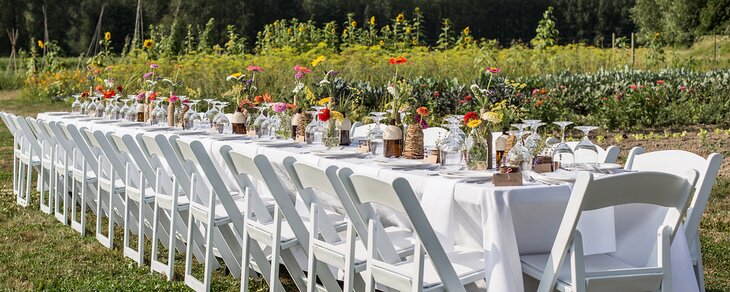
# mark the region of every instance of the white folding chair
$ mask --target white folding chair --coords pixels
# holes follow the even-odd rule
[[[0,116],[13,137],[13,194],[18,197],[19,191],[19,184],[18,180],[19,176],[19,167],[18,162],[20,158],[20,145],[19,143],[22,135],[17,127],[17,124],[15,120],[15,116],[11,114],[3,112],[0,112]]]
[[[371,129],[376,126],[375,122],[370,124],[366,124],[355,127],[353,126],[351,130],[351,138],[358,139],[367,138],[368,135]],[[380,124],[381,130],[386,130],[384,129],[388,126],[386,124]]]
[[[576,181],[550,254],[521,255],[523,273],[540,280],[538,291],[549,292],[556,288],[561,291],[672,291],[670,249],[670,243],[682,219],[685,207],[689,200],[697,177],[696,171],[690,170],[682,177],[671,174],[650,171],[622,174],[596,179],[588,172],[580,173]],[[576,228],[582,212],[627,204],[648,204],[669,209],[663,221],[658,224],[653,251],[645,265],[633,265],[611,254],[602,254],[587,256],[583,254],[583,242],[581,234]],[[570,263],[565,263],[566,257],[570,257]]]
[[[53,214],[53,195],[52,191],[54,182],[53,180],[55,169],[55,148],[56,142],[54,138],[47,133],[45,128],[41,125],[41,121],[30,117],[26,118],[26,119],[29,126],[35,134],[41,149],[39,157],[41,161],[38,171],[38,186],[40,210],[44,213],[49,214]]]
[[[445,139],[448,134],[448,130],[440,127],[429,127],[423,130],[423,144],[424,148],[429,149],[436,147],[438,141]]]
[[[257,155],[253,158],[241,153],[231,150],[230,146],[223,146],[220,151],[244,193],[247,215],[244,219],[243,234],[243,263],[249,263],[252,256],[262,274],[267,275],[256,256],[256,246],[261,245],[271,248],[271,267],[267,280],[270,284],[272,291],[279,291],[279,264],[283,263],[295,284],[300,291],[305,291],[307,278],[297,260],[295,254],[296,247],[301,247],[307,254],[310,235],[306,225],[307,217],[302,218],[297,212],[294,203],[294,199],[286,191],[272,165],[264,155]],[[259,195],[254,183],[263,183],[264,188],[272,194],[275,203],[272,217]],[[339,291],[339,286],[331,273],[321,273],[318,275],[326,291]],[[341,222],[340,226],[345,226],[340,214],[327,214],[331,222]],[[317,263],[316,269],[329,269],[324,263]],[[242,281],[241,291],[247,291],[247,281]],[[244,269],[242,279],[248,277],[248,269]]]
[[[72,163],[76,166],[73,172],[75,184],[80,184],[81,192],[79,193],[74,190],[71,193],[71,225],[73,229],[78,231],[84,237],[86,233],[86,211],[87,207],[95,213],[100,210],[108,216],[113,216],[113,212],[110,212],[109,206],[109,202],[100,199],[99,191],[99,184],[103,180],[110,184],[108,175],[105,179],[98,172],[105,172],[99,160],[99,156],[89,144],[86,137],[82,133],[86,128],[79,129],[73,123],[60,127],[64,131],[70,142],[74,144],[76,149]],[[96,213],[97,221],[103,215]],[[101,243],[111,245],[106,239]],[[78,219],[76,207],[79,202]],[[77,160],[79,160],[80,165],[77,165]]]
[[[350,137],[354,137],[354,132],[356,128],[362,125],[362,122],[356,121],[352,123],[350,131]]]
[[[69,224],[69,219],[70,200],[77,192],[76,186],[81,184],[75,180],[74,173],[81,173],[81,168],[77,167],[84,159],[76,159],[77,152],[75,146],[70,137],[66,135],[67,131],[64,126],[57,122],[52,121],[47,123],[41,123],[56,140],[55,151],[56,155],[53,192],[54,192],[53,203],[54,201],[54,215],[57,220],[65,225]],[[62,186],[59,186],[59,182],[62,182]],[[69,190],[72,195],[69,195]]]
[[[596,162],[601,163],[614,163],[617,159],[621,149],[617,146],[610,146],[604,149],[600,146],[596,145],[598,152],[598,161],[595,161],[595,157],[588,153],[584,151],[579,151],[575,153],[575,163],[592,163]],[[580,142],[574,141],[570,141],[565,143],[575,151],[576,145]]]
[[[181,162],[185,163],[190,171],[189,177],[191,177],[189,197],[190,203],[190,208],[188,220],[188,249],[186,253],[185,278],[185,284],[197,291],[206,291],[210,289],[213,264],[216,260],[213,251],[214,246],[234,277],[241,276],[241,255],[240,234],[242,234],[243,210],[243,200],[235,200],[223,181],[210,156],[200,141],[184,141],[176,136],[171,136],[169,140],[171,145],[176,145],[179,153]],[[191,244],[195,244],[197,240],[193,235],[193,230],[205,227],[205,232],[203,236],[205,250],[204,257],[205,268],[202,281],[192,274]]]
[[[313,277],[317,271],[312,268],[314,261],[320,261],[344,271],[344,286],[343,291],[364,290],[364,280],[360,273],[364,271],[366,267],[367,228],[360,214],[371,210],[360,212],[364,205],[354,203],[342,185],[337,174],[338,167],[330,166],[324,169],[301,162],[297,162],[292,158],[284,159],[284,165],[303,199],[309,202],[311,208],[309,216],[310,223],[309,262],[309,271],[308,290],[314,290]],[[388,237],[398,239],[380,247],[384,250],[389,247],[396,247],[387,250],[383,255],[394,259],[405,258],[413,253],[413,242],[409,241],[412,231],[404,228],[390,227],[385,229]],[[318,218],[324,218],[316,215],[325,212],[339,212],[347,213],[348,225],[344,238],[338,235],[334,240],[329,240],[324,236],[313,236],[322,232]],[[338,228],[326,219],[324,227],[330,230]],[[363,237],[355,237],[358,232],[362,232]]]
[[[404,214],[414,229],[415,252],[412,260],[390,259],[382,257],[381,243],[382,227],[374,218],[369,218],[368,229],[367,264],[368,279],[366,281],[366,291],[374,291],[376,282],[380,284],[399,291],[465,291],[464,286],[484,279],[485,258],[484,251],[455,246],[453,251],[445,252],[417,199],[409,183],[401,177],[389,182],[365,175],[355,174],[350,175],[348,169],[342,169],[340,177],[343,184],[349,192],[354,192],[351,196],[357,197],[363,204],[371,204]]]
[[[108,248],[113,248],[114,230],[115,225],[124,227],[124,217],[125,201],[123,194],[126,188],[123,181],[124,167],[117,156],[113,152],[103,132],[99,131],[92,131],[84,127],[80,132],[96,156],[98,164],[97,175],[97,185],[96,234],[96,238],[103,245]],[[106,234],[102,231],[102,225],[105,215],[108,223]],[[105,197],[108,208],[106,212],[102,209],[102,204],[98,202],[105,202]]]
[[[190,177],[175,154],[166,137],[160,134],[153,137],[142,134],[138,134],[134,140],[128,135],[124,136],[125,143],[129,149],[134,149],[133,156],[149,181],[155,180],[154,192],[155,196],[152,221],[153,230],[151,238],[152,243],[151,270],[166,275],[168,280],[172,280],[174,271],[175,251],[184,253],[191,249],[194,256],[199,262],[203,262],[203,236],[197,228],[190,228],[186,220],[189,210],[189,192],[191,184]],[[158,248],[160,240],[169,251],[165,262],[158,261]],[[186,235],[192,230],[193,237],[197,239],[197,243],[188,241],[184,244],[179,238],[187,239]],[[171,177],[164,169],[171,169],[174,175]],[[219,266],[217,262],[213,261],[212,265],[214,269]]]
[[[665,150],[645,153],[643,147],[634,147],[629,154],[625,168],[629,170],[650,171],[657,171],[679,175],[690,169],[697,171],[699,176],[696,188],[686,212],[684,223],[684,229],[692,260],[700,291],[704,291],[704,275],[702,261],[701,246],[699,238],[699,227],[702,216],[708,201],[722,162],[723,156],[715,152],[705,158],[690,152],[679,150]]]
[[[31,129],[27,121],[24,117],[18,116],[14,119],[17,130],[19,129],[18,133],[20,133],[18,168],[18,192],[16,198],[16,203],[24,207],[28,206],[30,202],[30,193],[32,172],[34,168],[40,168],[41,164],[40,156],[42,152],[41,146],[38,142],[34,132]]]

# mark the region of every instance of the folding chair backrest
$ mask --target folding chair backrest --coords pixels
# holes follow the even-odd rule
[[[600,146],[596,145],[598,152],[598,163],[614,163],[618,157],[620,150],[620,148],[616,146],[610,146],[605,149]],[[574,159],[578,163],[595,162],[591,160],[593,156],[589,156],[582,154],[587,152],[578,152]],[[575,150],[576,145],[580,142],[576,141],[565,142],[574,150]]]
[[[234,179],[238,185],[239,190],[243,193],[247,201],[249,210],[254,216],[249,217],[250,219],[255,220],[261,223],[268,223],[273,221],[273,218],[270,214],[262,198],[260,197],[254,184],[247,173],[240,171],[234,162],[231,156],[232,147],[228,145],[224,145],[220,150],[222,156],[232,174]]]
[[[629,204],[645,204],[666,207],[668,210],[660,226],[667,226],[671,227],[670,241],[674,235],[683,215],[684,208],[688,202],[697,178],[696,171],[690,170],[683,176],[651,171],[619,174],[602,178],[595,179],[591,173],[583,172],[579,174],[573,189],[547,263],[541,282],[554,287],[557,280],[557,271],[560,271],[570,248],[577,225],[583,211],[599,209],[611,206],[619,206]],[[656,255],[652,255],[646,265],[651,265],[657,261]]]
[[[685,222],[685,233],[690,244],[694,241],[697,236],[702,214],[704,211],[717,176],[720,169],[723,156],[717,153],[712,153],[706,159],[700,156],[691,152],[679,150],[668,150],[649,152],[644,153],[644,149],[640,147],[636,147],[631,150],[627,161],[626,168],[632,170],[665,172],[677,175],[681,175],[689,169],[692,169],[698,172],[698,182],[687,211]]]
[[[32,149],[32,151],[38,155],[41,153],[41,148],[39,143],[37,139],[26,118],[19,116],[17,116],[15,120],[17,121],[16,124],[20,130],[23,136],[25,141]]]
[[[210,208],[215,208],[215,206],[208,206],[210,199],[209,197],[212,193],[221,203],[231,219],[238,228],[243,221],[242,210],[239,210],[221,176],[207,151],[199,140],[189,141],[185,141],[174,135],[169,138],[170,144],[174,143],[178,146],[180,153],[182,159],[195,166],[199,181],[204,182],[195,185],[204,186],[208,189],[196,190],[194,194],[189,194],[190,201],[194,201]]]
[[[369,124],[365,124],[355,128],[352,132],[351,138],[352,137],[367,137],[371,129],[377,125],[375,123],[371,123]],[[388,126],[387,125],[381,124],[381,129],[383,129]]]
[[[453,267],[426,216],[413,190],[407,180],[403,178],[397,178],[391,182],[387,182],[378,178],[359,174],[350,175],[350,182],[357,195],[362,203],[371,203],[383,206],[405,213],[408,220],[413,227],[417,237],[416,245],[421,244],[426,253],[429,257],[446,290],[457,291],[464,290]],[[384,259],[381,263],[393,264]]]
[[[288,223],[301,245],[306,247],[309,243],[309,235],[307,229],[296,210],[294,203],[291,198],[287,193],[267,157],[260,154],[252,158],[245,154],[235,151],[226,150],[230,157],[231,170],[234,175],[247,175],[251,177],[253,183],[259,182],[263,182],[271,193],[275,201],[277,207]],[[224,149],[222,149],[222,154],[224,153]]]
[[[69,140],[74,143],[76,150],[77,148],[83,157],[85,162],[89,165],[92,171],[96,172],[98,168],[98,158],[87,143],[87,139],[82,136],[81,132],[75,125],[71,124],[67,124],[62,128],[70,139]]]
[[[176,179],[176,182],[180,185],[180,189],[184,194],[189,194],[191,185],[190,176],[191,174],[180,159],[174,152],[167,137],[161,134],[151,136],[140,133],[135,138],[141,151],[145,156],[150,165],[151,170],[155,171],[158,169],[169,169]],[[203,184],[197,184],[199,189]],[[170,190],[165,190],[169,193],[173,192]],[[129,145],[131,142],[127,142]]]

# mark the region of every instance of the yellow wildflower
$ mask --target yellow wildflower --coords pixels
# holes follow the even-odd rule
[[[379,44],[381,45],[379,46],[384,46],[385,44],[383,40],[380,40]]]
[[[357,26],[357,22],[353,20],[351,23],[351,27],[355,28]]]
[[[403,22],[405,19],[405,17],[403,13],[400,13],[396,18],[396,22],[399,23]]]
[[[655,33],[655,38],[658,39],[661,37],[661,34],[658,32]]]
[[[323,106],[331,102],[331,97],[327,97],[323,98],[318,101],[317,102],[318,105]]]
[[[464,38],[464,40],[467,44],[468,43],[472,41],[472,38],[467,36],[467,37]]]
[[[470,27],[468,26],[463,29],[463,34],[465,35],[469,35],[470,33]]]
[[[347,37],[348,35],[348,30],[346,27],[343,31],[342,35],[343,37]]]
[[[473,129],[474,128],[478,127],[482,122],[480,119],[471,119],[467,124],[468,127]]]
[[[333,118],[338,121],[342,121],[344,119],[344,115],[341,112],[337,111],[330,111],[331,118]]]
[[[376,22],[375,21],[375,17],[373,16],[372,15],[369,21],[369,22],[371,26],[375,26]]]
[[[410,34],[412,30],[411,26],[409,26],[411,25],[407,26],[405,32],[406,34]]]
[[[143,44],[144,47],[148,49],[151,49],[153,47],[154,43],[155,42],[151,39],[146,39]]]
[[[42,49],[44,49],[45,45],[43,41],[42,40],[38,40],[38,47]]]
[[[498,124],[502,122],[503,115],[499,112],[495,112],[491,111],[489,112],[485,112],[485,113],[481,115],[481,119],[486,121],[491,124]]]
[[[304,25],[300,25],[298,28],[299,31],[302,32],[306,31],[307,30],[305,26]]]
[[[272,24],[276,27],[279,25],[279,20],[277,20]]]
[[[232,74],[231,73],[230,77],[237,78],[241,76],[242,76],[242,72],[237,72]]]
[[[104,39],[107,41],[111,40],[111,33],[107,31],[106,33],[105,31]]]
[[[311,60],[311,64],[313,68],[317,66],[320,63],[325,61],[326,60],[325,56],[322,55],[316,58],[312,61]]]
[[[287,30],[288,35],[289,34],[292,34],[293,31],[291,27],[290,26]]]

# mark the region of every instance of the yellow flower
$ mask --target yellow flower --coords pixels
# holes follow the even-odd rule
[[[467,124],[468,127],[473,129],[474,128],[478,127],[482,122],[480,119],[471,119]]]
[[[323,98],[318,101],[317,102],[318,105],[323,106],[331,102],[331,97],[327,97]]]
[[[481,115],[481,119],[486,121],[491,124],[498,124],[502,122],[502,114],[503,113],[490,111],[491,112],[485,112],[485,113]]]
[[[242,74],[241,72],[238,72],[234,73],[228,76],[230,77],[237,78],[243,75]]]
[[[467,28],[466,26],[463,30],[463,34],[465,35],[469,35],[470,33],[470,29],[468,25]]]
[[[342,121],[344,119],[344,115],[341,112],[337,111],[331,111],[330,113],[331,117],[338,121]]]
[[[311,62],[312,67],[315,67],[322,62],[323,62],[327,59],[322,55],[318,57]]]
[[[468,43],[472,41],[471,37],[465,37],[464,40],[467,44]]]
[[[405,19],[405,17],[403,13],[400,13],[396,18],[396,22],[399,23],[403,22]]]
[[[44,49],[45,45],[43,41],[42,40],[38,40],[38,47],[41,47],[39,48]]]
[[[384,46],[384,44],[385,44],[383,40],[380,40],[379,44],[381,45],[379,46]]]
[[[151,49],[153,47],[154,43],[155,42],[151,39],[146,39],[143,44],[144,47],[148,49]]]
[[[279,25],[279,20],[277,20],[272,24],[276,27]]]
[[[346,27],[343,31],[342,35],[343,37],[347,37],[348,35],[348,30]]]
[[[111,40],[111,33],[107,31],[106,33],[105,31],[104,39],[107,41]]]
[[[408,27],[407,25],[405,32],[406,34],[410,34],[412,29],[410,25]]]
[[[357,26],[357,22],[353,20],[351,23],[351,27],[355,28]]]
[[[372,15],[369,21],[369,22],[371,26],[375,26],[376,22],[375,24],[375,17],[373,16]]]
[[[299,31],[302,32],[306,31],[306,27],[304,25],[300,25],[298,28]]]
[[[661,34],[658,32],[655,33],[655,38],[658,39],[661,37]]]

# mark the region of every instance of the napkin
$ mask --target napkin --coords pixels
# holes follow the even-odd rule
[[[440,178],[436,177],[426,180],[424,187],[424,191],[421,200],[421,205],[425,213],[445,251],[452,251],[454,246],[454,241],[449,235],[454,222],[453,209],[455,187],[458,180]]]

